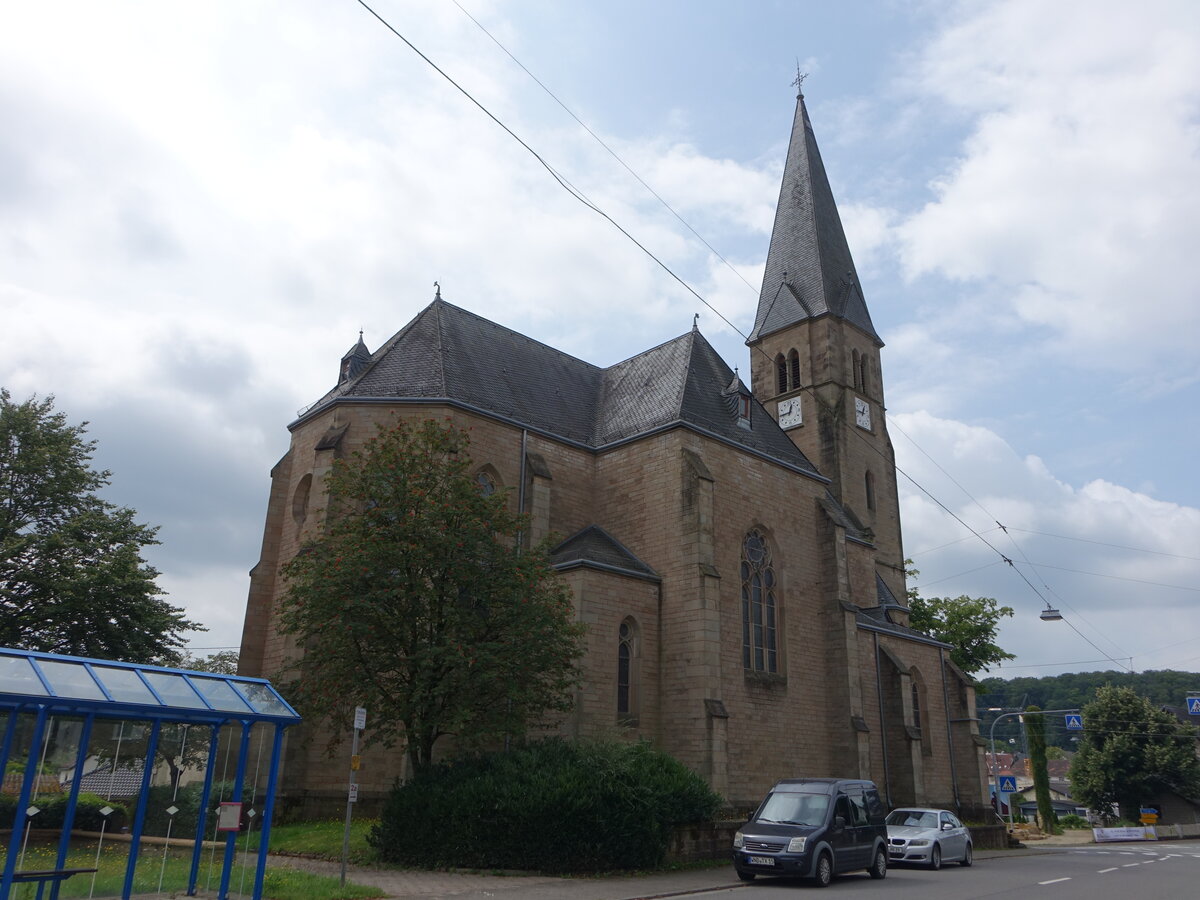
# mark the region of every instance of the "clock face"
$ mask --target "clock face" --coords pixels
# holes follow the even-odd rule
[[[855,407],[856,423],[859,427],[870,430],[871,426],[871,417],[870,406],[868,402],[861,398],[855,398]]]
[[[800,396],[779,401],[777,406],[778,422],[781,428],[787,429],[802,425],[802,409]]]

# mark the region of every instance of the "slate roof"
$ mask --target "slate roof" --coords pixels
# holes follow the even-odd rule
[[[857,623],[873,629],[892,633],[900,637],[921,642],[934,644],[945,648],[952,649],[952,645],[937,640],[924,633],[910,627],[892,622],[888,614],[889,607],[876,607],[856,610]]]
[[[654,570],[635,556],[632,552],[603,529],[596,525],[590,525],[560,543],[550,552],[550,560],[553,567],[560,570],[586,565],[656,581],[661,580]]]
[[[338,399],[403,402],[451,402],[506,418],[521,425],[595,450],[682,423],[801,472],[822,477],[763,407],[752,399],[751,428],[740,427],[736,410],[727,402],[728,390],[736,375],[696,329],[608,368],[599,368],[437,298],[365,361],[357,374],[343,381],[302,414],[297,424]]]
[[[804,102],[799,95],[754,327],[747,344],[797,322],[829,314],[849,321],[882,344],[870,317]]]

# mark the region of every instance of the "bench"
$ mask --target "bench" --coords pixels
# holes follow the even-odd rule
[[[77,874],[93,873],[97,872],[97,868],[69,868],[65,869],[17,871],[13,873],[12,884],[25,883],[39,883],[35,900],[42,900],[43,892],[47,883],[52,883],[49,900],[57,900],[62,881]]]

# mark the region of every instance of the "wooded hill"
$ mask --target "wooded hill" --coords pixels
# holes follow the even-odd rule
[[[1200,693],[1200,674],[1173,670],[1151,671],[1136,673],[1113,671],[1069,673],[1056,676],[1004,678],[992,677],[981,679],[976,688],[977,705],[981,734],[987,739],[995,713],[986,711],[990,707],[1000,707],[1009,710],[1035,705],[1043,709],[1079,709],[1093,700],[1096,689],[1106,684],[1130,687],[1157,706],[1185,707],[1188,693]],[[1047,722],[1047,743],[1072,750],[1071,734],[1054,719]],[[997,723],[995,732],[998,740],[1019,728],[1014,718]]]

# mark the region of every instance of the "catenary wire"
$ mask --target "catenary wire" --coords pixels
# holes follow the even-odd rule
[[[456,0],[451,0],[463,13],[577,123],[664,207],[754,293],[759,292],[741,273],[661,196],[594,131],[578,116],[481,23]]]

